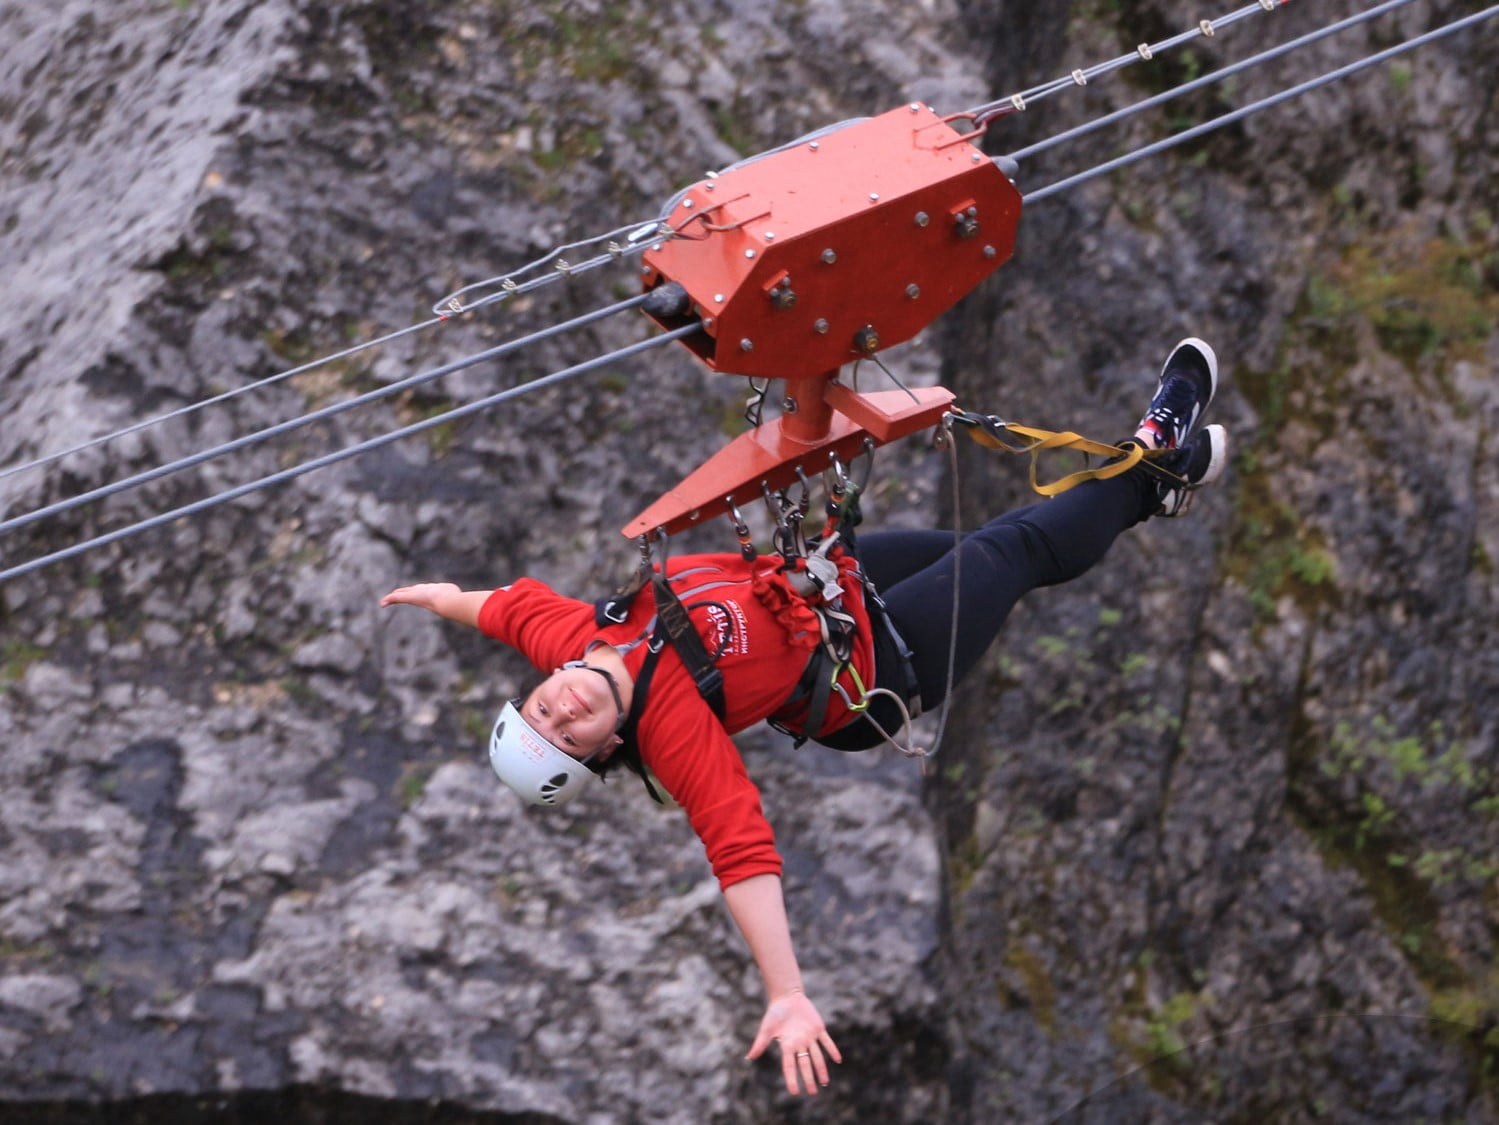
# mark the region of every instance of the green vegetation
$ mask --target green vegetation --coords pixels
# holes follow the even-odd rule
[[[1477,359],[1499,320],[1499,253],[1476,240],[1447,237],[1435,237],[1418,244],[1355,242],[1340,259],[1308,280],[1302,313],[1315,326],[1325,329],[1329,337],[1347,336],[1356,319],[1370,323],[1382,347],[1414,368],[1425,358]]]
[[[43,658],[46,654],[46,650],[27,640],[14,638],[8,638],[0,642],[0,681],[14,682],[22,678],[30,666]]]
[[[1027,1004],[1037,1022],[1050,1038],[1055,1038],[1057,1030],[1056,990],[1045,964],[1037,954],[1019,942],[1013,940],[1006,950],[1005,965],[1019,976],[1023,984]]]
[[[397,795],[402,807],[408,809],[417,803],[423,795],[433,772],[433,767],[428,764],[406,764],[397,783]]]

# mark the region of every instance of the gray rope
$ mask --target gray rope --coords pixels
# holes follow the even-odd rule
[[[1389,0],[1383,4],[1312,32],[1298,38],[1119,110],[1091,120],[1079,126],[1010,153],[1008,158],[1019,161],[1064,142],[1081,137],[1125,119],[1137,113],[1160,105],[1207,85],[1219,82],[1250,68],[1270,61],[1355,25],[1409,4],[1413,0]]]
[[[0,582],[19,577],[49,565],[116,542],[176,520],[285,482],[307,473],[382,447],[398,440],[471,415],[516,397],[578,376],[610,363],[628,358],[700,331],[700,324],[694,323],[550,374],[416,423],[211,496],[1,571]]]
[[[346,411],[487,360],[498,358],[527,346],[637,306],[645,300],[644,294],[579,316],[567,321],[447,364],[408,377],[390,384],[210,448],[13,518],[0,522],[0,532],[10,531],[160,478]]]
[[[1022,201],[1027,205],[1159,153],[1271,107],[1393,58],[1410,50],[1472,26],[1499,13],[1499,5],[1486,9],[1345,66],[1172,136],[1054,183],[1024,196]]]

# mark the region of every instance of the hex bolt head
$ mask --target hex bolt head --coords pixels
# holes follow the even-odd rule
[[[753,341],[748,338],[742,338],[739,343],[740,350],[744,352],[749,352],[753,350],[754,346]]]
[[[837,254],[833,249],[828,248],[821,253],[820,258],[823,263],[829,265],[834,264],[837,260]]]
[[[921,291],[919,285],[912,283],[906,287],[905,293],[908,298],[914,300],[920,297]]]
[[[824,318],[818,318],[813,325],[815,331],[820,334],[826,334],[829,330],[830,326],[828,321]]]
[[[984,257],[987,259],[994,259],[997,255],[997,251],[995,247],[991,245],[986,245],[983,250]]]
[[[930,217],[925,211],[918,211],[913,219],[917,227],[925,228],[930,223]]]

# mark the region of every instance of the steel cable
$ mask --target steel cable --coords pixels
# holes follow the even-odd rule
[[[440,425],[458,420],[522,395],[584,374],[609,363],[629,358],[700,331],[700,324],[693,323],[505,390],[430,418],[294,466],[71,546],[0,571],[0,583],[97,548],[112,544],[140,533],[291,480],[304,474],[368,452]]]
[[[144,484],[297,429],[485,361],[498,358],[527,346],[640,305],[647,297],[640,295],[582,315],[475,354],[405,378],[392,383],[204,450],[21,515],[0,522],[0,533],[13,530]]]
[[[1339,68],[1167,138],[1053,183],[1023,197],[1023,202],[1028,205],[1196,138],[1301,95],[1398,56],[1403,53],[1475,25],[1499,13],[1499,6],[1493,6]]]
[[[1208,85],[1222,81],[1255,66],[1268,62],[1353,26],[1409,4],[1413,0],[1390,0],[1383,4],[1312,32],[1295,39],[1116,111],[1090,120],[1083,124],[1008,154],[1009,159],[1020,161],[1066,141],[1083,136]]]
[[[658,226],[655,220],[627,225],[592,239],[571,243],[502,276],[468,285],[448,295],[434,306],[433,317],[389,333],[196,402],[20,464],[0,467],[0,478],[45,467],[70,456],[255,391],[453,320],[456,316],[494,304],[602,266],[628,254],[642,252],[646,244],[641,242],[641,232]],[[598,255],[574,266],[514,284],[513,279],[573,249],[609,239],[626,232],[632,232],[631,245],[613,253]],[[460,299],[473,291],[497,285],[502,290],[466,304]]]
[[[1198,38],[1206,37],[1251,15],[1273,11],[1290,0],[1258,0],[1258,2],[1212,20],[1201,20],[1195,28],[1154,44],[1142,44],[1132,52],[1090,67],[1074,70],[1071,74],[1053,79],[1038,86],[980,105],[965,112],[978,126],[988,119],[1012,112],[1024,110],[1034,102],[1068,88],[1086,85],[1090,80],[1139,62],[1151,60],[1157,54]]]

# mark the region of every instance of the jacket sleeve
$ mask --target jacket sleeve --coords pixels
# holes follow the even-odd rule
[[[714,873],[723,888],[758,874],[781,874],[782,860],[776,850],[773,833],[762,809],[760,796],[734,744],[673,653],[667,649],[649,690],[651,697],[639,728],[639,742],[645,763],[681,807],[702,842]]]
[[[480,609],[477,624],[481,632],[516,649],[544,674],[571,660],[579,658],[592,631],[593,609],[586,603],[558,594],[543,582],[523,577],[511,585],[495,590]]]

